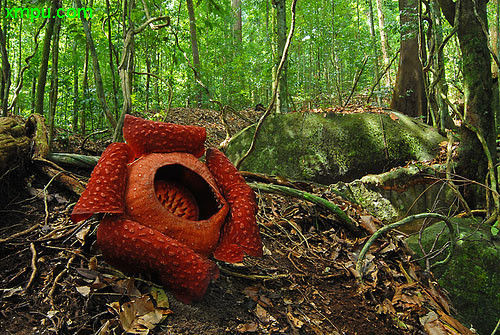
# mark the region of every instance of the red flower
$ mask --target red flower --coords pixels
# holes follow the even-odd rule
[[[74,222],[86,219],[94,213],[107,213],[97,230],[97,242],[106,261],[123,271],[134,272],[147,272],[158,275],[164,285],[172,291],[179,300],[186,303],[203,298],[210,280],[218,278],[218,267],[208,258],[213,255],[218,260],[234,263],[243,261],[244,253],[254,256],[262,256],[262,245],[255,217],[257,207],[254,193],[224,154],[216,149],[207,149],[206,164],[197,159],[203,155],[206,132],[204,128],[149,121],[126,114],[123,133],[127,143],[112,143],[103,153],[92,173],[88,184],[70,216]]]

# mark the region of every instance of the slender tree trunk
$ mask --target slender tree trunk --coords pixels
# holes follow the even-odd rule
[[[7,40],[5,25],[4,28],[0,28],[0,49],[2,61],[2,83],[0,93],[2,101],[2,116],[7,116],[8,102],[9,93],[11,84],[11,69],[8,57],[7,43],[6,38]]]
[[[78,43],[75,41],[73,41],[73,106],[72,125],[72,129],[75,134],[78,130],[78,123],[79,103],[79,92],[78,87],[79,81],[77,61],[77,47]]]
[[[381,45],[382,57],[383,57],[384,67],[386,67],[390,64],[389,49],[389,45],[386,31],[385,30],[385,21],[384,17],[382,0],[376,0],[376,4],[378,17],[379,29]],[[388,70],[385,76],[387,88],[392,86],[391,81],[390,75],[390,71]]]
[[[332,0],[332,63],[334,67],[334,82],[337,93],[337,97],[338,105],[343,105],[342,96],[342,80],[338,57],[337,57],[336,53],[336,38],[335,15],[335,0]]]
[[[196,21],[194,9],[193,2],[192,0],[186,0],[186,3],[189,17],[190,27],[190,36],[192,53],[193,61],[193,65],[195,69],[195,81],[199,82],[201,78],[200,73],[201,67],[199,55],[197,35],[196,28]],[[196,83],[197,98],[196,96],[198,108],[200,107],[203,99],[202,94],[202,89]]]
[[[52,149],[52,144],[54,136],[55,117],[57,101],[58,97],[58,64],[59,44],[59,40],[61,24],[61,18],[57,17],[55,19],[52,46],[51,84],[49,98],[48,129],[48,143],[49,151],[53,150]],[[58,8],[61,4],[59,1]]]
[[[380,92],[380,85],[378,79],[380,71],[379,58],[377,44],[377,40],[375,30],[375,23],[373,9],[372,0],[368,0],[369,8],[370,28],[370,32],[372,43],[372,49],[374,61],[374,71],[375,69],[374,78],[374,82],[376,83],[377,91]],[[380,93],[376,94],[377,98],[378,105],[381,106],[381,97]]]
[[[419,56],[417,4],[416,0],[399,0],[400,20],[401,29],[400,56],[396,82],[391,104],[391,108],[410,116],[418,116],[425,115],[427,110],[427,104],[422,67]]]
[[[433,81],[436,81],[435,87],[429,87],[433,91],[429,92],[435,97],[436,105],[439,115],[439,122],[440,130],[444,135],[446,127],[449,129],[454,127],[453,121],[448,111],[448,107],[442,96],[447,96],[448,92],[448,87],[446,83],[445,58],[443,49],[442,49],[434,54],[434,66]],[[443,41],[443,37],[441,17],[441,13],[437,4],[433,0],[430,4],[430,11],[431,19],[433,23],[432,27],[432,37],[434,40],[434,45],[437,50]]]
[[[233,13],[234,20],[233,27],[233,38],[237,45],[242,43],[242,17],[241,4],[241,0],[232,0],[231,5]]]
[[[46,82],[46,77],[48,69],[48,63],[50,51],[50,47],[53,31],[55,21],[55,17],[51,14],[45,33],[42,52],[42,56],[38,78],[37,83],[36,97],[35,108],[35,113],[38,114],[43,115],[44,103],[45,88]],[[58,8],[58,0],[53,0],[52,5],[51,12],[56,12]]]
[[[86,112],[87,110],[91,111],[90,110],[89,87],[88,80],[89,54],[88,43],[87,44],[84,62],[82,87],[83,91],[84,108],[81,109],[81,123],[80,121],[81,134],[84,135],[86,134]]]
[[[286,13],[286,0],[273,0],[273,5],[276,11],[276,27],[277,49],[276,57],[274,60],[274,72],[276,72],[282,56],[287,36]],[[280,79],[278,85],[278,93],[276,99],[276,113],[288,113],[288,92],[287,69],[287,61],[285,61],[282,70]]]
[[[31,93],[31,112],[34,113],[35,113],[36,99],[36,93],[37,81],[37,77],[34,73],[32,78]]]
[[[8,104],[9,93],[11,84],[11,66],[9,62],[8,55],[8,34],[7,20],[4,15],[3,20],[2,28],[0,28],[0,50],[2,62],[2,78],[1,82],[0,95],[2,111],[2,116],[7,116]],[[4,10],[8,5],[6,0],[4,4],[0,2],[0,11]]]
[[[146,92],[145,90],[146,98],[145,96],[146,104],[146,110],[149,111],[149,105],[150,94],[149,96],[150,81],[151,81],[149,73],[151,73],[151,63],[150,56],[149,53],[146,57],[145,62],[146,60],[146,72],[148,73],[146,76]]]
[[[125,0],[123,3],[123,19],[122,23],[123,27],[123,46],[120,64],[118,68],[123,96],[123,104],[121,113],[118,120],[118,124],[113,135],[113,142],[119,142],[122,138],[122,131],[124,119],[126,114],[130,114],[132,110],[132,84],[134,68],[135,54],[135,45],[134,22],[132,18],[132,10],[134,7],[134,0]]]
[[[95,83],[96,87],[96,94],[101,106],[110,126],[114,129],[116,128],[116,120],[110,110],[106,102],[103,84],[100,68],[99,62],[94,42],[89,24],[86,18],[82,14],[80,17],[86,37],[90,51],[92,59],[94,78]],[[78,7],[81,9],[82,5],[80,0],[75,0]]]
[[[160,103],[159,84],[159,79],[155,77],[154,82],[154,110],[156,114],[160,109]],[[159,64],[159,59],[160,55],[158,54],[154,54],[154,61],[156,69],[159,73],[160,69]],[[173,54],[172,57],[174,57]]]
[[[114,47],[112,42],[111,29],[111,16],[110,5],[109,0],[106,0],[106,8],[108,13],[107,18],[108,22],[107,27],[108,42],[109,54],[109,63],[111,74],[112,79],[113,95],[113,107],[115,119],[118,118],[118,95],[116,82],[115,69],[113,58],[113,53]]]
[[[22,47],[22,41],[23,21],[23,17],[21,17],[19,22],[18,41],[18,47],[19,45],[18,54],[18,72],[15,87],[17,88],[20,83],[21,83],[22,77]],[[19,114],[22,106],[19,102],[15,107],[13,111],[15,114]],[[18,113],[15,112],[17,109]]]

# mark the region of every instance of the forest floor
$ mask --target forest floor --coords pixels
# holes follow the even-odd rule
[[[369,251],[365,268],[365,282],[361,285],[355,266],[358,253],[368,238],[351,236],[330,212],[305,201],[273,194],[257,194],[259,205],[258,219],[264,244],[264,256],[260,258],[246,258],[242,264],[230,265],[220,262],[221,277],[211,284],[204,299],[191,305],[182,304],[155,284],[153,279],[138,274],[134,277],[124,276],[105,263],[95,245],[95,231],[99,218],[92,218],[79,225],[72,224],[69,215],[77,197],[54,183],[34,168],[19,187],[12,188],[11,198],[0,210],[0,334],[123,334],[124,327],[139,334],[422,334],[440,330],[436,334],[452,334],[444,329],[463,329],[450,315],[448,299],[434,283],[431,277],[410,260],[410,253],[397,233],[379,239]],[[198,109],[174,109],[167,121],[207,127],[207,146],[216,146],[224,140],[226,132],[220,121],[218,112]],[[378,221],[359,207],[333,194],[326,188],[303,184],[306,190],[331,200],[367,231],[372,231]],[[100,154],[107,142],[88,142],[82,152],[82,137],[72,137],[69,142],[59,143],[61,151]],[[260,112],[242,111],[245,119],[233,114],[227,115],[232,134],[258,119]],[[73,171],[87,178],[91,171]]]

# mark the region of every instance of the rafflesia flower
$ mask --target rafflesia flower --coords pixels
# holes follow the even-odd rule
[[[112,143],[103,153],[92,173],[86,189],[75,206],[71,216],[74,223],[86,219],[94,213],[106,213],[98,228],[97,242],[105,260],[112,265],[125,272],[148,272],[158,276],[162,283],[181,301],[187,303],[203,298],[210,280],[218,278],[219,273],[217,267],[210,257],[231,263],[242,262],[245,253],[252,256],[262,256],[262,245],[255,217],[257,207],[254,193],[224,154],[216,149],[208,149],[206,153],[206,164],[198,159],[203,155],[206,132],[204,128],[149,121],[126,114],[123,132],[126,143]]]

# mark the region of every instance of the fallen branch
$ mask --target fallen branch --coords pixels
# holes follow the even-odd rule
[[[434,266],[444,264],[449,261],[453,252],[456,240],[456,238],[453,226],[449,218],[443,215],[435,213],[422,213],[420,214],[412,215],[394,223],[387,225],[376,231],[368,240],[363,247],[358,257],[356,265],[356,271],[360,274],[359,279],[362,283],[363,277],[363,262],[367,252],[373,243],[383,234],[388,231],[392,230],[416,220],[420,219],[431,218],[439,219],[445,222],[449,230],[450,234],[450,246],[449,251],[447,257],[443,260],[435,263]]]
[[[307,192],[295,189],[280,185],[272,185],[260,183],[250,183],[249,185],[254,189],[265,192],[271,193],[275,193],[287,195],[299,198],[313,203],[323,207],[328,210],[329,210],[337,216],[344,227],[352,233],[358,236],[361,235],[361,230],[356,225],[354,221],[335,204],[327,200],[320,197]]]

